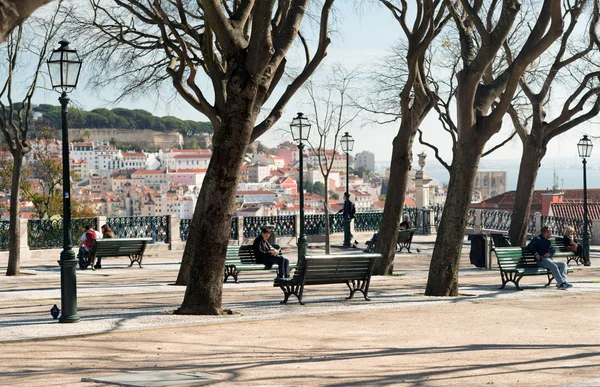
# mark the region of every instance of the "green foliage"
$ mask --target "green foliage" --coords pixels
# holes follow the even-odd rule
[[[97,129],[106,128],[129,129],[148,129],[167,132],[176,131],[181,133],[185,136],[192,136],[204,133],[212,134],[214,130],[211,122],[198,122],[190,120],[182,120],[174,116],[158,117],[145,110],[139,109],[129,110],[131,109],[117,108],[111,110],[104,108],[93,109],[89,112],[75,108],[69,108],[69,126],[72,128],[82,128]],[[61,130],[61,117],[60,106],[41,104],[33,108],[33,112],[42,113],[41,124],[46,125],[58,130]]]
[[[325,189],[324,184],[318,181],[314,183],[313,188],[313,193],[316,194],[321,195],[319,196],[325,197]]]

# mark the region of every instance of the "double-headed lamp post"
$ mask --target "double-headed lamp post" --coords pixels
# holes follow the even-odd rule
[[[69,47],[69,41],[59,41],[60,47],[53,51],[47,62],[52,88],[62,91],[59,99],[61,106],[62,130],[62,157],[63,179],[63,250],[60,255],[59,263],[61,270],[61,314],[58,322],[67,323],[78,322],[80,318],[77,314],[76,273],[77,259],[72,249],[71,226],[70,181],[69,158],[68,123],[68,112],[67,107],[69,100],[67,93],[76,88],[82,63],[76,51]]]
[[[308,141],[311,125],[308,120],[300,111],[295,118],[291,121],[290,127],[294,141],[297,145],[299,152],[299,182],[300,208],[300,232],[298,242],[298,264],[306,254],[307,247],[308,243],[305,231],[304,206],[303,177],[303,155],[304,145],[303,141]]]
[[[346,131],[345,134],[341,137],[340,142],[343,151],[346,155],[346,192],[349,196],[349,154],[353,149],[354,144],[354,140],[352,136]],[[343,247],[350,247],[352,244],[352,236],[350,230],[350,225],[351,219],[347,218],[349,219],[344,219],[344,240]]]
[[[591,156],[593,146],[592,142],[587,135],[584,135],[577,144],[579,156],[582,158],[583,170],[583,182],[584,204],[584,219],[583,242],[583,246],[585,251],[586,257],[585,265],[588,266],[590,265],[590,242],[588,213],[587,198],[587,183],[586,168],[587,160],[585,160]]]

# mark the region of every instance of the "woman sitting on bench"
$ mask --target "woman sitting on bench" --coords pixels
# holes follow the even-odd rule
[[[575,233],[575,229],[570,226],[565,226],[565,234],[563,237],[563,242],[566,250],[576,253],[582,260],[583,262],[587,262],[585,250],[581,244],[578,240],[574,238]]]

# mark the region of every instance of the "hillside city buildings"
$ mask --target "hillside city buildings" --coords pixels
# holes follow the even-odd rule
[[[182,219],[191,219],[211,157],[211,151],[207,149],[185,150],[174,148],[152,152],[135,152],[123,151],[105,141],[73,142],[69,144],[73,195],[76,200],[91,205],[99,216],[139,216],[172,214]],[[253,216],[270,216],[295,214],[299,212],[298,171],[299,154],[298,149],[292,142],[283,142],[268,154],[257,151],[257,144],[251,144],[241,171],[236,199],[238,215]],[[326,182],[320,168],[328,160],[334,160],[326,183],[331,196],[326,199],[317,193],[305,192],[305,210],[307,214],[323,214],[325,204],[332,213],[342,208],[344,191],[348,180],[351,195],[358,211],[382,211],[385,202],[381,200],[387,189],[387,174],[380,176],[375,172],[374,154],[367,151],[358,153],[354,159],[350,153],[350,176],[346,176],[346,154],[332,150],[325,150],[319,155],[305,148],[303,174],[305,186],[318,187]],[[425,205],[444,204],[445,190],[436,179],[430,179],[425,186],[414,184],[415,172],[411,171],[411,178],[405,204],[409,206],[422,205],[423,191],[429,198]],[[59,140],[32,141],[33,152],[28,153],[25,163],[33,166],[41,155],[60,160],[62,145]],[[24,200],[21,204],[22,217],[32,217],[32,205]],[[8,201],[8,193],[0,193],[0,204]],[[366,169],[360,177],[357,172],[360,166]],[[11,157],[6,151],[1,157]]]

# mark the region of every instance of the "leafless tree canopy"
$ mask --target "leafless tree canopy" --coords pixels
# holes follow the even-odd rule
[[[94,58],[94,77],[96,85],[120,88],[118,98],[151,91],[156,92],[165,81],[171,81],[177,92],[188,103],[209,118],[217,131],[221,127],[228,99],[227,86],[230,82],[235,86],[243,74],[236,74],[240,60],[244,61],[248,71],[258,77],[259,90],[255,103],[259,108],[268,100],[286,70],[286,55],[297,33],[307,61],[299,74],[292,80],[263,121],[256,126],[252,138],[256,139],[273,125],[281,115],[283,108],[294,93],[316,68],[325,55],[328,44],[327,27],[333,0],[323,0],[318,17],[319,38],[314,54],[299,29],[300,23],[308,8],[309,0],[279,1],[276,6],[274,0],[264,1],[245,0],[223,1],[212,0],[198,1],[187,0],[153,1],[117,0],[112,1],[90,0],[93,10],[92,24],[95,28],[91,33],[84,30],[90,21],[82,14],[77,35],[85,37],[79,46],[95,48],[87,54]],[[239,52],[247,52],[243,59]]]

